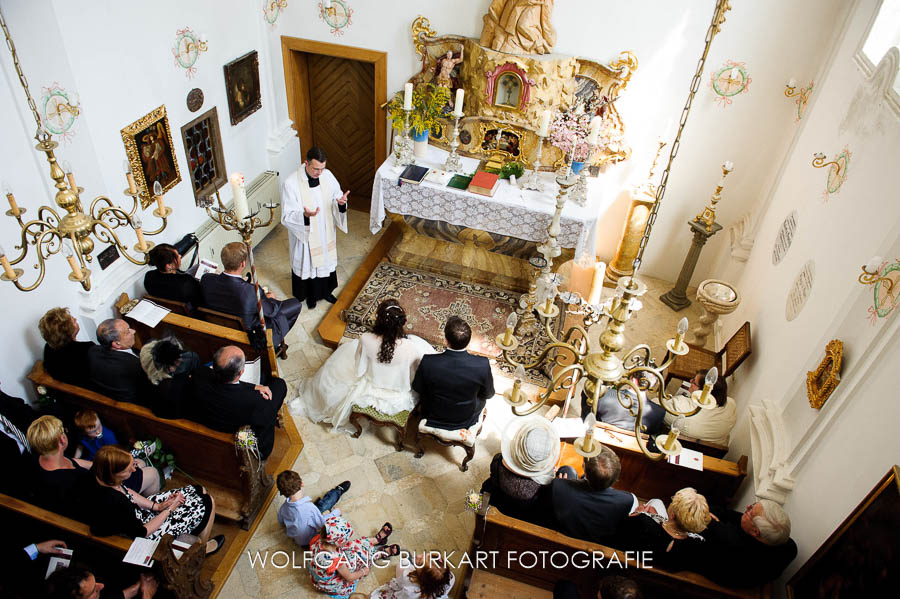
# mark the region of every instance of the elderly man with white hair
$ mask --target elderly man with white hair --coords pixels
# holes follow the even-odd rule
[[[712,580],[725,586],[738,587],[751,587],[761,585],[777,578],[797,555],[797,545],[790,537],[791,521],[781,506],[773,501],[762,499],[747,506],[743,514],[731,510],[711,509],[718,521],[711,522],[704,533],[706,554],[704,558],[696,561],[697,570]]]

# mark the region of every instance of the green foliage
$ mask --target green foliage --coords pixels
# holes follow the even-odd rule
[[[445,87],[435,85],[430,83],[426,83],[413,90],[412,99],[412,109],[409,119],[409,128],[418,135],[425,131],[432,131],[444,114],[444,108],[448,105],[450,98],[450,90]],[[393,128],[399,131],[404,127],[403,92],[398,92],[387,107],[391,115]]]
[[[517,179],[522,177],[524,173],[524,168],[522,164],[516,161],[511,161],[503,165],[499,172],[499,179],[509,179],[510,175],[515,175]]]

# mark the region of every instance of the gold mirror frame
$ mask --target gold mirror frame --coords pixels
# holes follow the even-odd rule
[[[815,371],[807,371],[807,392],[810,405],[816,409],[820,409],[831,395],[839,383],[843,349],[843,342],[839,340],[831,340],[826,347],[826,355]]]

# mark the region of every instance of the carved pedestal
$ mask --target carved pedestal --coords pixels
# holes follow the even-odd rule
[[[696,266],[702,248],[709,238],[722,229],[722,225],[714,222],[708,232],[705,224],[690,220],[689,225],[693,232],[693,240],[674,288],[660,297],[661,301],[675,311],[680,311],[692,303],[686,296],[686,290]]]

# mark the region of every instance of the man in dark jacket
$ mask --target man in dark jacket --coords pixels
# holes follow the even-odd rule
[[[115,400],[143,404],[149,385],[137,355],[132,350],[135,340],[135,332],[123,319],[108,319],[100,323],[97,329],[98,346],[91,347],[88,353],[89,374],[91,382],[97,391]]]
[[[40,415],[21,399],[10,396],[0,391],[0,459],[4,465],[5,472],[0,478],[0,492],[20,498],[27,496],[28,487],[23,481],[31,461],[35,459],[31,451],[26,435],[29,425]]]
[[[213,359],[213,369],[201,368],[195,371],[192,376],[195,404],[192,410],[197,421],[219,431],[233,433],[245,425],[250,425],[257,437],[261,458],[266,459],[273,449],[278,412],[282,405],[287,392],[286,383],[281,378],[271,377],[266,385],[255,385],[239,380],[245,366],[245,358],[241,349],[235,346],[226,346],[216,352]]]
[[[440,354],[424,355],[418,367],[412,385],[413,390],[419,395],[423,418],[427,419],[429,427],[451,430],[467,429],[477,422],[488,398],[495,394],[489,360],[485,357],[469,354],[466,350],[471,337],[471,329],[464,319],[452,315],[444,326],[447,350]]]

